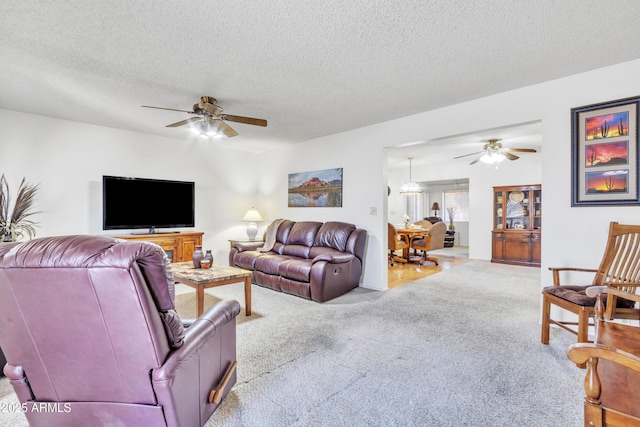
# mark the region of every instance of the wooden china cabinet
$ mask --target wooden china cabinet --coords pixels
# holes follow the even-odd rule
[[[522,186],[502,186],[493,188],[493,219],[492,242],[492,262],[518,265],[539,267],[541,259],[541,230],[542,208],[541,185],[526,185]]]

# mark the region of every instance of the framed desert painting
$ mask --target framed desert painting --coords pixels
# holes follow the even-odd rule
[[[294,173],[288,175],[288,207],[342,207],[342,186],[343,168],[335,168],[322,170]]]
[[[638,189],[638,107],[640,97],[635,97],[575,108],[571,109],[572,129],[572,206],[607,205],[629,205],[640,204]]]

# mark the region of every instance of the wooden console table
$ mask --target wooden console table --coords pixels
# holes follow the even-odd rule
[[[139,240],[148,241],[156,244],[163,248],[172,262],[176,262],[191,261],[196,246],[202,246],[202,240],[203,232],[178,232],[174,233],[135,234],[119,236],[114,237],[127,240]]]

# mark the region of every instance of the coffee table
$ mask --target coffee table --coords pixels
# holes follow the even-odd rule
[[[204,311],[204,290],[210,288],[238,282],[244,282],[245,308],[245,315],[251,316],[251,271],[233,267],[215,264],[212,264],[209,269],[196,269],[191,261],[170,264],[171,270],[175,281],[196,288],[197,310],[198,318]]]

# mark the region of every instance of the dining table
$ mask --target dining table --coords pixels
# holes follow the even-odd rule
[[[413,226],[408,227],[396,229],[397,234],[404,235],[408,236],[408,240],[410,243],[413,239],[427,237],[429,230],[421,227]],[[402,257],[408,261],[412,261],[410,251],[411,248],[410,245],[408,247],[403,249]],[[421,259],[418,257],[417,262]]]

